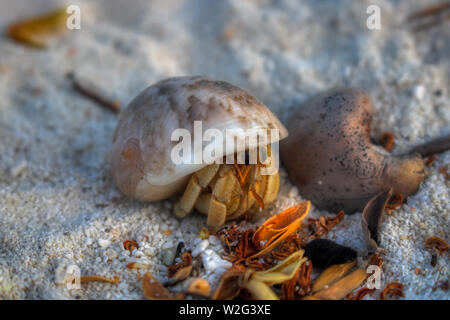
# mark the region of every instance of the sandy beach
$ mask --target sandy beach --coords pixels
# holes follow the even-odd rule
[[[187,75],[201,75],[226,81],[245,89],[265,104],[283,122],[308,99],[332,87],[347,86],[363,88],[372,97],[374,109],[371,135],[375,141],[383,132],[392,132],[395,138],[393,153],[400,153],[429,140],[450,134],[450,20],[425,27],[408,21],[408,15],[440,1],[373,1],[316,1],[312,0],[254,1],[247,0],[209,1],[88,0],[71,2],[80,6],[82,18],[81,29],[68,31],[53,39],[49,48],[44,50],[33,49],[12,41],[3,33],[0,42],[0,299],[143,299],[140,277],[149,270],[161,283],[167,281],[167,267],[162,260],[165,251],[183,241],[203,264],[197,276],[206,278],[214,289],[229,263],[223,260],[211,265],[209,261],[224,253],[220,241],[214,236],[202,241],[198,236],[206,221],[205,216],[194,213],[179,221],[171,212],[177,196],[159,202],[145,203],[127,198],[115,186],[110,173],[108,154],[118,116],[74,91],[66,75],[71,72],[95,84],[125,108],[134,97],[151,84],[168,77]],[[450,151],[437,155],[437,161],[426,168],[426,178],[416,194],[409,197],[403,205],[386,216],[381,227],[380,242],[384,260],[382,285],[395,281],[404,284],[405,299],[450,299],[449,291],[434,288],[436,284],[450,278],[449,253],[439,256],[435,266],[431,266],[432,252],[424,247],[426,239],[434,235],[450,242],[450,188],[439,168],[450,166]],[[65,3],[57,0],[13,1],[0,0],[0,27],[3,31],[12,22],[56,8]],[[365,249],[360,212],[346,217],[326,237],[356,250],[363,257]],[[69,290],[58,282],[59,274],[70,265],[78,266],[82,275],[120,276],[120,282],[115,284],[95,282],[84,285],[78,290]],[[280,167],[281,184],[278,198],[264,213],[265,218],[305,200]],[[381,8],[381,30],[368,30],[366,9],[373,3]],[[135,239],[140,247],[131,253],[123,248],[123,240]],[[127,269],[126,265],[133,262],[150,265],[146,270]],[[317,210],[313,205],[309,217],[316,217],[335,213]],[[365,297],[376,300],[378,291]],[[183,291],[183,283],[170,290]]]

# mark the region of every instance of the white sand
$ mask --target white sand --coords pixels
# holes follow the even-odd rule
[[[114,186],[109,174],[107,156],[117,117],[73,92],[64,77],[65,73],[72,70],[96,83],[126,104],[145,87],[166,77],[178,75],[204,75],[227,81],[246,89],[265,103],[284,121],[291,109],[318,92],[339,85],[364,87],[373,98],[375,110],[372,134],[375,138],[385,131],[392,131],[396,138],[395,152],[403,151],[424,141],[450,133],[449,81],[450,31],[448,22],[420,32],[412,32],[404,22],[409,13],[430,4],[431,1],[299,1],[295,0],[275,2],[267,1],[117,1],[70,1],[82,5],[82,30],[69,32],[55,42],[51,50],[39,51],[12,43],[3,35],[0,42],[0,298],[29,299],[55,298],[84,299],[141,299],[142,293],[138,276],[145,271],[126,270],[126,264],[133,261],[148,262],[157,279],[164,280],[167,271],[161,263],[161,252],[183,240],[188,248],[195,249],[199,240],[195,240],[206,218],[195,213],[180,222],[171,216],[174,199],[151,204],[127,200]],[[428,176],[417,194],[409,198],[405,205],[386,217],[382,227],[381,247],[385,249],[383,285],[394,280],[404,283],[406,299],[449,299],[449,292],[431,289],[438,281],[449,279],[449,256],[440,256],[435,267],[430,266],[431,252],[425,249],[425,240],[430,236],[439,236],[448,241],[450,220],[449,188],[438,168],[450,163],[450,152],[446,152],[428,171]],[[55,273],[70,265],[79,265],[82,274],[117,275],[122,279],[119,284],[92,283],[72,292],[55,283]],[[58,1],[0,1],[0,25],[2,29],[11,21],[53,8]],[[328,237],[364,253],[359,213],[346,218]],[[267,213],[273,214],[302,200],[282,169],[282,184],[278,201]],[[366,7],[374,2],[382,8],[382,31],[369,31],[366,27]],[[142,247],[131,255],[121,247],[125,239],[136,239]],[[220,270],[215,273],[202,271],[199,276],[206,276],[215,287]],[[211,239],[208,247],[217,250],[220,246]],[[311,215],[327,214],[313,208]],[[167,229],[173,230],[169,237],[162,234]],[[422,271],[421,276],[415,273],[415,267]]]

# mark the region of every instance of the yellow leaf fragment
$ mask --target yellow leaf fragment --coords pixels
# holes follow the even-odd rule
[[[325,287],[330,285],[344,276],[356,265],[356,259],[345,264],[333,265],[324,270],[316,280],[313,285],[312,290],[313,293],[319,291]]]
[[[309,212],[311,204],[309,200],[287,209],[265,221],[263,225],[257,229],[253,236],[252,240],[256,248],[260,249],[253,257],[261,256],[270,252],[287,237],[294,232],[299,229],[303,220]]]
[[[46,48],[47,46],[46,38],[50,36],[55,35],[66,29],[66,22],[69,14],[66,11],[66,6],[48,13],[11,24],[7,29],[7,33],[9,37],[17,41],[36,48]]]
[[[270,285],[279,284],[289,280],[295,275],[301,266],[307,259],[303,257],[304,250],[299,250],[289,256],[270,269],[262,271],[256,271],[252,269],[247,270],[243,277],[241,286],[249,291],[256,299],[269,300],[278,299],[278,296],[271,290]]]
[[[80,279],[80,283],[84,283],[96,281],[99,281],[113,283],[117,283],[120,281],[120,277],[116,276],[112,277],[114,278],[112,279],[106,277],[95,275],[91,275],[89,276],[81,276]]]
[[[312,296],[308,297],[308,299],[333,300],[340,300],[344,298],[355,289],[359,287],[363,283],[367,277],[367,275],[364,269],[358,269],[346,276],[335,282],[330,286],[323,289]]]

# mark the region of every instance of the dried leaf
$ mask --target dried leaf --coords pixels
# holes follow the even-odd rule
[[[192,270],[192,257],[190,253],[186,252],[181,255],[181,257],[183,261],[177,264],[168,267],[168,276],[170,279],[170,284],[174,284],[181,281],[186,279],[190,274]]]
[[[442,239],[436,236],[432,237],[431,237],[426,240],[426,246],[427,248],[431,248],[436,250],[441,254],[443,254],[449,247],[449,245]]]
[[[237,264],[230,268],[223,274],[221,279],[212,297],[213,300],[230,300],[236,297],[240,294],[241,289],[240,284],[240,280],[241,276],[245,273],[246,269],[244,266]]]
[[[356,260],[355,260],[342,264],[330,266],[330,267],[323,271],[313,284],[312,289],[313,293],[317,292],[321,290],[326,286],[328,286],[340,279],[348,273],[356,264]]]
[[[375,196],[368,202],[363,211],[361,223],[363,232],[366,238],[366,242],[369,249],[370,250],[376,251],[378,247],[378,235],[379,229],[381,225],[386,206],[393,193],[392,187],[389,191],[382,192]]]
[[[113,277],[113,279],[97,275],[91,275],[89,276],[81,276],[80,279],[80,283],[85,283],[89,282],[98,281],[112,283],[117,283],[120,281],[120,277],[116,276]]]
[[[195,278],[188,282],[186,291],[187,293],[196,295],[204,297],[209,297],[211,292],[211,289],[209,284],[205,279],[199,278]]]
[[[150,268],[150,265],[148,264],[144,264],[136,262],[133,262],[126,265],[126,267],[130,269],[146,269]]]
[[[260,271],[256,271],[251,269],[247,270],[243,276],[241,287],[244,288],[250,292],[254,298],[261,300],[278,300],[278,296],[273,292],[270,286],[283,283],[290,280],[297,274],[300,267],[307,259],[303,257],[304,250],[299,250],[291,255],[287,258],[268,270]]]
[[[123,243],[123,245],[124,249],[130,252],[130,253],[135,249],[139,248],[139,246],[136,240],[125,240]]]
[[[395,282],[391,282],[393,283],[389,283],[381,293],[380,295],[380,299],[382,300],[386,300],[387,295],[391,295],[391,296],[395,295],[399,296],[404,297],[403,290],[403,286],[401,283]]]
[[[361,300],[368,294],[376,290],[377,289],[371,289],[364,287],[366,288],[361,288],[353,295],[350,293],[347,297],[348,300]]]
[[[357,269],[349,275],[344,277],[339,280],[335,282],[327,288],[325,288],[318,292],[313,295],[313,298],[323,300],[340,300],[346,297],[350,293],[357,288],[364,282],[367,277],[367,275],[364,269]]]
[[[300,227],[302,220],[306,217],[309,212],[311,204],[309,200],[296,206],[289,208],[265,221],[261,227],[257,229],[253,236],[253,243],[260,251],[253,255],[254,258],[268,253],[274,249],[277,245]]]
[[[308,224],[309,222],[308,228],[312,230],[313,234],[307,238],[313,239],[318,238],[319,238],[327,234],[329,231],[343,220],[345,215],[343,210],[333,217],[327,216],[326,217],[322,216],[317,219],[311,218],[308,219]]]
[[[184,295],[180,293],[174,296],[171,296],[168,290],[163,286],[155,279],[153,277],[148,271],[144,276],[142,280],[143,293],[146,298],[150,300],[176,300],[183,299]]]
[[[26,45],[38,48],[46,48],[47,46],[46,38],[53,35],[57,34],[66,29],[66,23],[68,16],[65,6],[61,8],[53,11],[46,14],[34,17],[21,21],[12,24],[8,27],[7,32],[8,36],[13,39]]]

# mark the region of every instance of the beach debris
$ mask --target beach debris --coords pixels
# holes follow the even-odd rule
[[[302,239],[298,233],[294,233],[290,235],[270,254],[274,257],[279,260],[282,260],[288,257],[288,256],[294,252],[300,250],[303,244],[304,244],[304,240]]]
[[[283,294],[283,300],[290,300],[302,297],[308,294],[312,291],[311,274],[313,268],[313,264],[310,260],[306,260],[301,266],[295,275],[291,279],[284,282],[281,287]]]
[[[343,264],[332,265],[323,271],[320,275],[314,282],[312,286],[312,291],[313,293],[317,292],[321,290],[340,279],[348,273],[356,264],[356,260],[352,260]]]
[[[111,95],[107,93],[97,85],[91,81],[87,79],[76,76],[73,72],[67,73],[67,77],[70,81],[73,89],[80,94],[85,97],[93,101],[98,105],[101,106],[114,113],[118,113],[120,110],[120,101],[109,96]]]
[[[179,282],[188,278],[191,273],[192,269],[192,257],[190,253],[188,252],[183,252],[185,253],[181,254],[182,262],[179,263],[168,267],[168,277],[170,280],[170,284],[174,284]]]
[[[233,264],[230,268],[226,270],[222,276],[220,281],[212,297],[213,300],[230,300],[235,298],[240,295],[241,290],[240,281],[241,277],[246,273],[246,267],[241,264]]]
[[[113,283],[117,283],[120,281],[120,277],[119,276],[115,276],[111,279],[103,276],[95,275],[90,275],[86,276],[81,276],[80,279],[80,283],[85,283],[98,281],[103,282]]]
[[[449,246],[444,240],[439,237],[435,236],[434,236],[427,239],[426,240],[426,248],[430,248],[436,251],[437,253],[442,254],[446,252],[448,250]]]
[[[310,237],[312,239],[319,238],[325,235],[333,228],[341,222],[344,218],[344,211],[342,210],[333,217],[329,216],[321,216],[317,219],[313,218],[308,218],[308,223],[309,223],[308,227],[312,233]]]
[[[13,23],[7,27],[7,34],[11,39],[31,47],[43,49],[48,48],[48,39],[52,36],[56,35],[66,30],[66,22],[69,14],[66,11],[66,7],[60,8],[42,15],[37,16]]]
[[[444,177],[444,179],[448,181],[450,178],[450,173],[448,167],[449,166],[441,166],[439,170],[440,172]]]
[[[207,298],[210,296],[211,292],[211,288],[209,282],[202,278],[192,278],[187,284],[186,289],[186,293],[195,295]]]
[[[449,280],[442,280],[438,282],[433,287],[432,291],[434,292],[438,289],[440,289],[444,291],[448,291],[450,287]]]
[[[433,155],[427,157],[425,161],[425,165],[428,166],[432,165],[437,159],[437,156],[433,154]]]
[[[403,204],[404,200],[404,199],[403,195],[399,194],[393,194],[386,205],[386,211],[389,212],[398,208]]]
[[[380,193],[372,198],[367,204],[363,211],[361,222],[363,232],[365,236],[366,241],[369,251],[375,252],[378,247],[378,234],[382,221],[385,211],[386,206],[393,193],[392,187],[390,190]]]
[[[293,278],[297,273],[301,266],[307,259],[303,257],[304,250],[299,250],[269,269],[261,271],[257,271],[252,269],[247,269],[243,275],[241,281],[241,288],[248,290],[255,299],[262,300],[278,300],[279,298],[270,287],[276,284],[280,284]]]
[[[173,297],[168,290],[162,285],[148,272],[146,272],[142,279],[142,286],[144,295],[146,299],[153,300],[177,300],[184,299],[184,293],[178,293]]]
[[[305,254],[312,262],[315,267],[320,268],[326,268],[332,265],[341,264],[348,262],[348,261],[356,259],[357,255],[356,251],[351,248],[338,244],[330,240],[326,239],[314,239],[307,244],[304,248],[305,250]]]
[[[380,144],[388,151],[390,151],[392,148],[394,144],[394,135],[390,132],[384,132],[380,137]]]
[[[347,214],[363,210],[368,201],[378,194],[392,188],[394,192],[406,196],[414,194],[425,177],[423,159],[417,154],[394,155],[373,144],[370,138],[370,125],[372,118],[372,104],[369,96],[361,90],[352,88],[337,88],[326,92],[308,101],[300,108],[296,108],[288,123],[289,137],[280,143],[282,160],[291,180],[299,189],[302,196],[310,200],[317,208],[335,212],[342,210]]]
[[[200,231],[199,235],[198,237],[203,240],[204,240],[208,239],[211,233],[210,232],[208,228],[207,227],[203,227]]]
[[[268,253],[274,249],[279,244],[291,234],[299,229],[303,220],[309,212],[311,203],[307,201],[291,207],[272,217],[265,221],[253,234],[252,241],[258,252],[253,255],[253,257],[258,257]]]
[[[362,300],[366,295],[375,291],[377,289],[370,289],[366,287],[362,287],[364,288],[360,288],[355,294],[351,294],[351,293],[347,295],[347,299],[350,300]]]
[[[157,201],[165,199],[183,190],[183,194],[172,210],[177,218],[183,218],[195,210],[207,216],[207,226],[217,229],[227,221],[253,214],[274,201],[278,193],[280,180],[276,165],[275,153],[271,152],[270,145],[286,137],[287,131],[276,116],[263,104],[250,94],[235,86],[225,82],[203,77],[192,77],[188,76],[165,79],[147,88],[130,103],[126,111],[122,112],[115,132],[110,154],[111,170],[115,183],[124,194],[142,201]],[[188,152],[180,143],[177,150],[166,151],[173,146],[173,128],[188,128],[194,144],[203,143],[203,135],[195,134],[193,119],[199,121],[204,129],[213,128],[224,134],[226,129],[233,127],[237,132],[233,136],[235,148],[223,149],[223,143],[216,141],[211,146],[217,147],[210,161],[200,161],[201,165],[180,165],[170,157],[178,150],[178,156],[183,150],[183,158],[198,159],[198,154],[194,147]],[[266,138],[249,139],[248,132],[256,132],[262,130]],[[165,126],[148,126],[150,120],[155,123],[165,123]],[[224,157],[228,159],[220,164],[213,162]],[[245,160],[246,150],[249,155],[249,164]],[[236,161],[229,165],[231,156]],[[166,108],[169,103],[174,108]],[[151,149],[141,149],[151,145]]]
[[[139,246],[136,240],[125,240],[124,242],[123,240],[123,245],[124,249],[132,253],[134,250],[139,248]]]
[[[386,286],[380,294],[379,299],[382,300],[387,300],[387,297],[390,296],[397,296],[404,297],[403,289],[403,285],[401,283],[395,282],[393,282],[386,285]]]
[[[326,286],[321,290],[315,293],[311,296],[307,296],[303,299],[324,300],[340,300],[348,296],[351,292],[357,288],[366,280],[367,276],[365,269],[356,269],[356,270],[340,279]]]
[[[129,263],[125,266],[129,269],[148,269],[152,266],[150,264],[146,264],[138,262],[132,262],[130,263]]]

